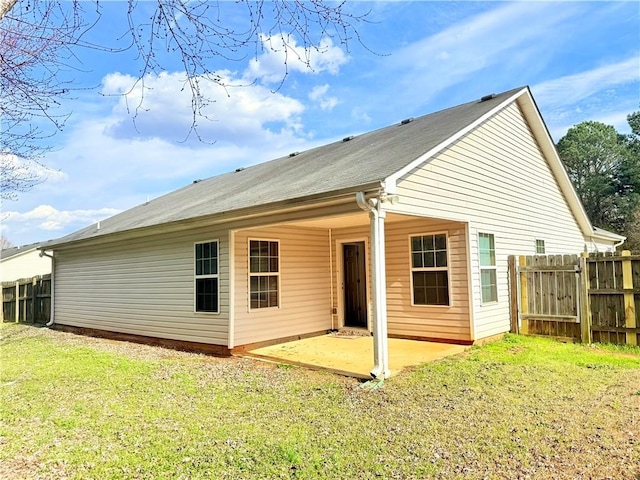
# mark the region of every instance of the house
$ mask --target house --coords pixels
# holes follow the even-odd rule
[[[41,254],[40,256],[39,243],[7,248],[0,251],[0,282],[14,282],[19,279],[24,279],[51,273],[51,259]]]
[[[388,376],[387,336],[434,340],[467,344],[506,332],[510,329],[507,260],[509,254],[571,253],[612,247],[625,238],[593,228],[573,188],[529,90],[526,86],[478,100],[310,150],[197,182],[43,246],[54,255],[54,322],[64,328],[186,347],[195,347],[222,354],[343,328],[372,330],[375,347],[373,376]]]

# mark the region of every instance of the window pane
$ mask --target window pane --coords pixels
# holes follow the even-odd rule
[[[218,278],[207,278],[205,279],[196,279],[196,311],[203,312],[218,312]]]
[[[431,272],[413,272],[413,281],[414,293],[413,291],[414,304],[419,305],[449,305],[448,278],[448,272],[444,271],[433,271]]]
[[[488,234],[480,233],[478,238],[479,242],[479,250],[480,266],[495,266],[495,256],[494,237],[492,234]]]
[[[493,302],[497,301],[497,294],[496,269],[482,269],[481,272],[482,301],[484,303],[489,302]]]
[[[250,279],[250,292],[251,308],[261,308],[274,307],[278,306],[278,279],[277,275],[253,275]]]
[[[250,260],[250,271],[251,273],[255,273],[259,272],[259,259],[257,258],[251,257]]]
[[[417,305],[425,305],[427,304],[426,295],[426,289],[416,287],[415,282],[414,285],[414,304]]]
[[[447,265],[447,258],[446,251],[437,251],[436,254],[436,266],[439,267],[446,267]]]
[[[424,255],[424,267],[435,267],[435,254],[432,252],[426,252],[422,255]]]
[[[437,235],[431,235],[411,237],[412,259],[412,268],[422,268],[447,267],[447,255],[446,234],[439,234]]]
[[[206,243],[195,244],[195,267],[196,275],[214,275],[218,273],[218,251],[217,242],[210,242]]]
[[[275,273],[279,271],[279,265],[278,252],[279,248],[277,242],[261,241],[250,241],[250,256],[249,265],[251,273]]]
[[[259,260],[258,271],[261,272],[268,272],[269,270],[269,261],[268,257],[260,257]]]
[[[278,259],[277,257],[273,258],[273,257],[269,259],[269,272],[276,273],[279,271],[278,268]]]
[[[428,236],[423,237],[423,246],[425,251],[430,251],[434,250],[434,236],[430,235]]]

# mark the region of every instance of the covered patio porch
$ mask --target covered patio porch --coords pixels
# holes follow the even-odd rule
[[[443,351],[459,352],[458,346],[442,345],[447,342],[467,345],[473,343],[470,309],[470,287],[467,224],[449,220],[388,212],[379,208],[381,204],[361,195],[344,207],[304,212],[295,218],[265,219],[230,231],[230,246],[232,316],[229,344],[231,352],[271,358],[307,366],[331,369],[366,378],[383,378],[410,365],[416,365],[440,356]],[[289,341],[337,330],[341,335],[297,343]],[[342,334],[343,330],[355,330],[359,333],[351,338]],[[433,340],[444,343],[418,343],[416,339]]]
[[[338,332],[249,350],[244,355],[250,357],[280,363],[293,365],[336,373],[342,375],[369,380],[374,348],[374,340],[372,336],[355,335],[347,333]],[[453,355],[459,354],[471,347],[462,345],[394,338],[389,338],[388,343],[390,376],[397,374],[405,369]]]

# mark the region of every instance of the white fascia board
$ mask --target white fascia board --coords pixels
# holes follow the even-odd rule
[[[599,232],[589,236],[593,239],[601,240],[605,241],[616,242],[624,241],[628,238],[627,237],[610,232],[608,232],[605,234]]]
[[[559,156],[554,143],[537,106],[528,88],[527,88],[522,96],[518,99],[518,103],[537,142],[552,171],[565,198],[579,226],[586,237],[592,237],[597,236],[589,218],[561,160]]]
[[[529,91],[526,87],[505,100],[470,124],[436,146],[384,180],[387,193],[392,194],[396,192],[397,181],[417,167],[421,165],[433,156],[442,150],[451,145],[456,141],[471,131],[511,103],[522,95]]]

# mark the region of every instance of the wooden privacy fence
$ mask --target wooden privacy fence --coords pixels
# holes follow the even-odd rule
[[[14,282],[1,282],[2,302],[2,317],[4,322],[44,323],[48,322],[50,318],[51,302],[51,274],[25,279],[21,279]]]
[[[510,256],[509,261],[509,273],[511,293],[511,331],[524,334],[551,336],[567,340],[635,345],[640,345],[640,322],[638,318],[640,311],[640,256],[625,251],[620,254],[599,254],[531,256]]]

